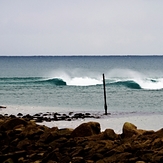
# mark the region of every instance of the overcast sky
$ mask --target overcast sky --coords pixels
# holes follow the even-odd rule
[[[41,54],[46,55],[87,54],[163,54],[163,0],[0,0],[0,55],[39,55]]]

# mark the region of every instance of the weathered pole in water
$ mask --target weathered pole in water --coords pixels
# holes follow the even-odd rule
[[[104,103],[105,115],[107,115],[107,108],[106,95],[105,82],[105,75],[103,73],[103,82],[104,96]]]

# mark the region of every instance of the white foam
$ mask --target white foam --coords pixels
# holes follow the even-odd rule
[[[156,81],[152,81],[152,79],[147,79],[142,80],[144,79],[139,80],[141,79],[137,80],[136,80],[138,84],[139,84],[141,88],[149,90],[158,90],[163,89],[163,78],[159,78],[161,79],[153,79],[154,80]]]
[[[61,79],[66,82],[67,85],[76,86],[89,86],[93,85],[102,84],[102,74],[100,74],[96,72],[86,72],[86,70],[84,69],[79,69],[67,70],[63,71],[58,69],[57,71],[56,69],[54,73],[54,71],[49,74],[51,80],[52,79],[57,78]]]
[[[76,78],[72,78],[69,82],[68,80],[67,85],[82,86],[88,86],[93,85],[102,84],[102,81],[92,78],[86,77],[74,77]]]

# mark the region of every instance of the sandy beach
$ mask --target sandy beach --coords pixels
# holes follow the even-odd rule
[[[143,114],[141,115],[135,114],[129,115],[121,115],[123,116],[117,115],[119,116],[114,115],[110,115],[104,116],[106,115],[100,115],[100,118],[90,118],[76,119],[69,121],[55,121],[38,123],[38,124],[43,125],[45,125],[49,127],[55,127],[55,126],[61,129],[64,128],[75,128],[81,124],[86,122],[90,122],[91,121],[100,123],[101,129],[101,131],[105,131],[104,130],[109,128],[113,129],[116,133],[122,133],[122,129],[123,125],[125,122],[129,122],[134,124],[138,127],[136,128],[147,130],[152,130],[156,131],[162,128],[163,128],[163,115],[161,114],[151,114],[147,115]],[[19,113],[25,114],[29,114],[34,115],[32,114],[38,113],[44,110],[49,111],[53,110],[51,109],[53,108],[48,107],[45,109],[44,107],[40,107],[32,106],[34,107],[20,106],[7,106],[7,108],[1,108],[0,113],[0,114],[4,115],[5,114],[11,115],[16,115]],[[56,109],[56,111],[60,111],[58,110]]]
[[[142,115],[144,116],[136,116],[124,117],[112,118],[112,117],[96,119],[89,119],[70,121],[62,121],[44,122],[39,124],[43,124],[49,127],[53,127],[56,126],[60,128],[73,128],[73,129],[80,125],[82,123],[93,121],[94,122],[99,122],[101,126],[101,130],[104,131],[105,129],[109,129],[109,128],[114,130],[116,134],[117,133],[122,133],[122,129],[123,125],[125,122],[129,122],[134,124],[138,127],[136,128],[147,130],[152,130],[156,131],[162,128],[163,128],[163,115],[150,115],[146,116]]]

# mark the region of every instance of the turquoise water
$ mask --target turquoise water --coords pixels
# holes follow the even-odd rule
[[[37,56],[33,57],[0,57],[0,105],[36,106],[45,107],[45,113],[46,111],[46,107],[51,107],[52,111],[60,110],[65,112],[70,111],[103,111],[104,109],[102,74],[105,73],[106,83],[106,87],[108,110],[111,114],[121,115],[140,114],[162,114],[163,112],[163,56],[86,56],[46,57]]]

